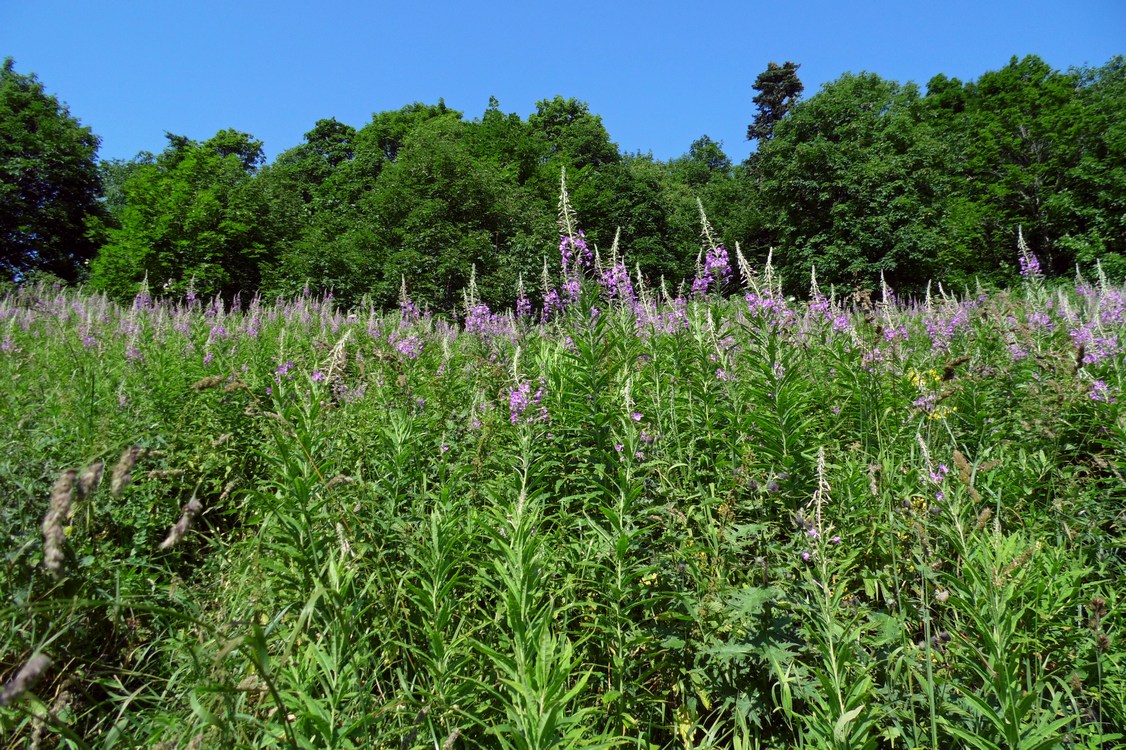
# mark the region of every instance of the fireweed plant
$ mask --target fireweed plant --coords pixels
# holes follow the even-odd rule
[[[601,252],[583,233],[563,190],[560,245],[535,292],[521,282],[515,311],[490,311],[471,282],[458,315],[438,316],[412,302],[405,279],[399,310],[343,309],[310,294],[269,303],[158,299],[143,289],[130,307],[72,290],[22,287],[0,298],[0,441],[3,625],[0,631],[0,743],[3,747],[570,748],[1121,748],[1126,716],[1123,633],[1124,418],[1121,409],[1126,290],[1100,278],[1050,285],[1021,241],[1022,285],[1009,291],[933,289],[921,299],[898,299],[890,287],[846,297],[811,282],[809,303],[786,298],[769,259],[759,268],[719,243],[705,216],[697,279],[681,291],[646,284],[628,265],[628,247]]]

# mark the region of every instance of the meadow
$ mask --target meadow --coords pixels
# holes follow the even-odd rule
[[[770,264],[755,270],[710,242],[691,290],[645,285],[612,252],[598,259],[566,221],[561,246],[564,274],[504,314],[490,311],[469,288],[458,316],[420,311],[405,284],[399,310],[343,309],[315,295],[237,305],[141,292],[130,306],[70,289],[16,288],[0,299],[0,533],[7,562],[0,572],[0,747],[136,748],[878,748],[1118,748],[1126,722],[1126,655],[1122,636],[1126,435],[1121,402],[1126,289],[1102,278],[1046,283],[1025,250],[1023,282],[1014,290],[938,289],[904,300],[889,290],[843,296],[812,281],[809,302],[787,299]]]

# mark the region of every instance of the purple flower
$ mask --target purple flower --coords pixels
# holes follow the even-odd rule
[[[633,411],[630,416],[634,422],[640,422],[644,416],[640,412]]]
[[[590,267],[593,261],[593,253],[588,246],[583,231],[579,230],[575,236],[561,236],[559,250],[560,248],[562,265],[566,272],[573,265],[585,268]]]
[[[325,376],[323,372],[319,370],[317,370],[312,373],[311,380],[314,382],[320,382],[324,380]]]
[[[579,298],[581,290],[581,284],[578,276],[571,276],[563,283],[563,291],[566,304],[573,304],[577,302]]]
[[[399,340],[395,344],[396,349],[402,356],[412,360],[417,358],[423,349],[423,345],[417,336],[410,336]]]
[[[810,562],[812,558],[812,554],[807,550],[803,550],[801,553],[801,559],[806,563]]]
[[[1089,398],[1094,401],[1109,403],[1114,403],[1115,399],[1112,394],[1110,387],[1103,381],[1099,380],[1092,383],[1089,393]]]
[[[524,382],[510,391],[509,401],[510,413],[510,422],[515,425],[519,422],[529,404],[530,383]]]
[[[841,543],[841,538],[839,535],[835,535],[830,539],[830,543],[836,545]]]
[[[624,263],[617,262],[602,273],[599,283],[607,297],[612,300],[617,299],[630,303],[634,301],[635,295]]]

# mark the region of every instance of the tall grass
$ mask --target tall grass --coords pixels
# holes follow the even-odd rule
[[[75,291],[23,287],[0,300],[0,475],[3,546],[2,747],[310,747],[981,748],[1121,747],[1126,715],[1122,633],[1124,419],[1119,407],[1126,291],[1101,282],[1049,287],[1035,277],[1013,292],[936,293],[917,301],[821,295],[802,305],[783,298],[770,268],[724,272],[727,255],[710,242],[691,297],[642,286],[619,261],[590,259],[570,213],[562,247],[570,257],[540,311],[497,315],[468,295],[464,315],[446,318],[418,310],[405,292],[400,311],[345,310],[310,296],[237,308],[139,297],[130,308]]]

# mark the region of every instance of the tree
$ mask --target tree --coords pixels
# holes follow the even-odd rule
[[[121,299],[131,296],[146,275],[153,284],[162,284],[173,293],[183,293],[191,284],[200,296],[220,294],[227,298],[255,292],[259,286],[267,249],[273,245],[273,238],[265,233],[261,222],[266,210],[262,196],[251,179],[263,160],[262,143],[241,132],[225,129],[203,143],[169,134],[169,146],[154,162],[135,165],[123,188],[125,205],[120,215],[120,227],[108,230],[109,241],[91,264],[91,284]]]
[[[1077,167],[1096,134],[1084,132],[1085,113],[1078,95],[1078,75],[1057,72],[1035,55],[1019,59],[1015,57],[1001,70],[988,72],[964,88],[965,107],[955,132],[961,134],[962,165],[967,197],[982,205],[987,249],[998,263],[1013,257],[1018,227],[1048,270],[1063,272],[1070,270],[1074,258],[1057,246],[1059,237],[1078,230],[1078,215],[1067,199],[1072,170]]]
[[[530,126],[549,144],[550,154],[562,156],[568,165],[576,170],[586,166],[599,166],[620,161],[620,156],[617,145],[610,141],[609,135],[602,123],[600,116],[592,114],[587,103],[572,98],[566,99],[558,95],[552,99],[537,101],[537,111],[528,117]]]
[[[705,135],[692,143],[688,153],[671,161],[670,167],[675,177],[693,188],[698,188],[716,179],[730,177],[732,173],[732,163],[722,149],[722,143],[714,141],[709,136]]]
[[[791,109],[804,90],[804,86],[797,75],[798,64],[787,62],[780,66],[776,63],[770,61],[766,71],[759,74],[752,88],[759,92],[752,100],[757,108],[757,113],[753,122],[748,126],[747,139],[752,140],[766,141],[773,137],[775,126]]]
[[[767,205],[766,222],[781,251],[777,256],[796,291],[802,287],[813,264],[821,281],[875,286],[882,271],[893,286],[921,286],[935,270],[942,249],[948,245],[947,218],[941,198],[949,190],[953,163],[942,139],[928,123],[915,85],[901,85],[867,73],[858,75],[848,74],[822,88],[815,96],[799,104],[777,128],[771,140],[763,144],[752,168]]]
[[[86,235],[87,218],[99,214],[100,185],[96,162],[99,140],[88,127],[83,127],[55,97],[47,94],[35,76],[16,73],[12,58],[6,58],[0,71],[0,269],[13,280],[26,279],[29,273],[42,270],[72,282],[80,276],[83,262],[93,256],[96,247]]]

